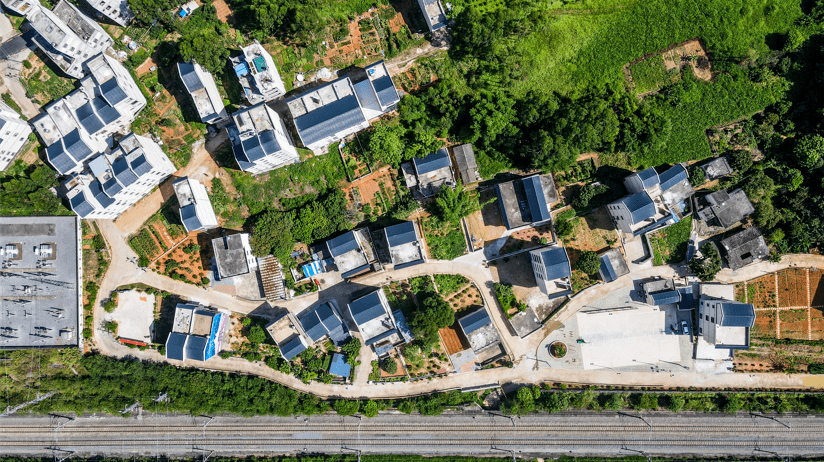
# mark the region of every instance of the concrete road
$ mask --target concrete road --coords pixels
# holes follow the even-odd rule
[[[777,421],[742,413],[734,415],[672,414],[668,413],[630,414],[605,413],[534,415],[514,419],[481,411],[431,417],[386,413],[374,418],[343,417],[336,415],[305,417],[228,417],[145,415],[125,419],[121,417],[85,417],[72,420],[60,416],[0,418],[0,452],[7,455],[46,456],[115,456],[119,457],[165,455],[172,457],[197,457],[208,454],[225,455],[320,453],[409,454],[442,454],[537,456],[577,455],[610,456],[638,454],[668,456],[747,456],[772,454],[780,457],[824,454],[824,419],[820,416],[777,416]]]

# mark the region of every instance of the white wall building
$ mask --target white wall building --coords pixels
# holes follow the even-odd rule
[[[7,7],[26,16],[32,27],[38,33],[32,38],[38,47],[61,69],[68,75],[75,78],[82,78],[84,74],[83,64],[87,61],[107,50],[113,43],[112,38],[92,19],[80,12],[76,7],[65,0],[61,0],[53,10],[49,10],[38,3],[27,0],[7,0]]]
[[[236,74],[243,89],[246,100],[252,105],[273,100],[282,96],[287,92],[274,62],[271,56],[256,39],[251,45],[242,48],[242,55],[230,59]]]
[[[159,146],[150,139],[132,133],[120,140],[119,147],[108,154],[100,154],[88,163],[88,168],[81,173],[74,175],[64,182],[63,186],[67,191],[66,195],[74,212],[84,219],[114,219],[145,196],[176,170],[173,164]]]
[[[254,174],[258,174],[298,162],[300,159],[291,137],[288,133],[282,120],[275,111],[270,108],[263,102],[257,105],[235,112],[232,116],[234,123],[227,127],[235,158],[241,170]]]
[[[87,0],[87,3],[93,8],[116,23],[125,27],[134,18],[134,14],[130,9],[127,0]]]
[[[29,135],[32,131],[28,123],[22,120],[17,112],[1,102],[0,103],[0,171],[4,171],[25,145]]]
[[[47,157],[52,166],[63,175],[79,172],[83,169],[83,163],[94,154],[106,150],[108,138],[115,133],[126,133],[138,113],[146,106],[146,100],[129,73],[121,64],[111,57],[101,54],[86,63],[90,74],[80,81],[80,88],[45,107],[45,114],[33,119],[32,124],[46,147]]]
[[[207,71],[197,63],[193,61],[190,63],[180,62],[177,66],[181,80],[192,98],[200,118],[203,123],[212,124],[228,119],[228,115],[212,74]]]
[[[185,177],[174,182],[173,187],[179,203],[180,214],[181,220],[187,232],[201,231],[217,227],[218,223],[210,200],[205,187],[201,183],[196,180]]]

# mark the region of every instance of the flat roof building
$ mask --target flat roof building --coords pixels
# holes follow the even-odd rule
[[[119,25],[124,27],[128,25],[134,17],[134,13],[130,10],[129,5],[127,0],[86,0],[90,6],[105,16]]]
[[[32,37],[36,45],[64,72],[69,76],[75,78],[82,78],[85,74],[83,64],[90,59],[106,51],[113,43],[112,38],[92,19],[81,13],[79,9],[65,0],[61,0],[51,11],[35,2],[31,2],[24,13],[32,27],[38,33]]]
[[[418,0],[419,6],[424,17],[430,32],[434,32],[447,26],[447,20],[445,12],[439,0]]]
[[[28,137],[32,132],[30,125],[21,118],[19,114],[4,103],[0,102],[0,171],[5,170],[23,148],[28,140]]]
[[[544,175],[536,175],[495,185],[499,205],[505,226],[509,229],[513,229],[528,225],[534,226],[540,223],[546,222],[551,219],[550,211],[553,204],[558,201],[558,197],[552,176],[549,174]]]
[[[384,234],[394,268],[399,269],[425,262],[424,252],[420,244],[416,224],[412,221],[407,221],[384,228]]]
[[[358,230],[354,230],[329,240],[326,243],[327,248],[335,263],[335,265],[340,273],[342,278],[347,279],[355,277],[370,271],[372,267],[366,247],[372,244],[366,240],[365,234]]]
[[[4,349],[82,347],[82,263],[80,219],[75,216],[23,216],[19,217],[0,217],[0,344]]]
[[[718,284],[700,284],[700,296],[698,316],[699,332],[703,339],[717,348],[740,349],[748,349],[750,345],[750,331],[754,324],[756,315],[753,305],[730,300],[734,294],[734,286]]]
[[[242,87],[244,96],[250,105],[255,105],[277,99],[286,93],[285,87],[274,62],[271,56],[256,39],[252,44],[242,48],[240,55],[230,58],[231,63]]]
[[[253,255],[249,240],[249,234],[245,233],[240,233],[227,236],[216,238],[212,240],[212,245],[219,279],[227,278],[246,274],[257,268],[257,261]]]
[[[541,291],[545,294],[550,295],[550,283],[554,283],[562,287],[569,288],[570,286],[571,268],[569,259],[565,247],[549,246],[530,251],[530,258],[532,265],[534,277]]]
[[[712,225],[717,225],[725,229],[733,226],[754,212],[754,208],[743,190],[739,188],[729,193],[725,190],[716,191],[705,196],[706,206],[698,211],[699,218],[706,223]]]
[[[599,254],[600,265],[599,268],[599,275],[604,282],[611,282],[629,273],[629,269],[623,254],[619,248],[611,248]]]
[[[701,165],[700,168],[704,171],[706,179],[711,181],[717,179],[727,176],[733,173],[733,170],[728,163],[726,155],[721,157],[715,158]]]
[[[196,62],[192,61],[191,63],[181,62],[177,64],[178,72],[183,83],[187,91],[191,97],[202,122],[208,124],[215,124],[228,119],[228,115],[217,87],[213,76],[206,70]]]
[[[277,318],[266,326],[266,330],[278,346],[282,357],[289,362],[309,347],[307,343],[299,329],[299,323],[293,314],[287,311],[282,311]]]
[[[298,315],[298,319],[305,334],[311,343],[316,343],[326,338],[332,340],[334,344],[339,346],[350,338],[349,332],[345,325],[335,302],[330,300],[306,311]]]
[[[455,160],[456,166],[463,184],[470,184],[479,181],[480,178],[477,163],[471,143],[468,143],[452,147],[452,149]]]
[[[750,264],[758,261],[769,256],[770,251],[762,235],[756,227],[750,227],[721,241],[721,244],[725,251],[730,269],[736,271]]]
[[[179,211],[182,222],[187,232],[202,231],[217,227],[218,223],[210,200],[205,187],[199,181],[185,177],[178,180],[173,183],[173,188],[179,204]]]
[[[229,315],[216,309],[200,305],[196,303],[178,303],[176,307],[172,329],[165,345],[167,358],[182,361],[188,360],[205,361],[213,357],[221,351],[224,340],[229,323]]]
[[[160,147],[150,139],[132,133],[120,140],[118,147],[110,152],[93,157],[82,172],[71,175],[63,184],[71,208],[76,214],[85,219],[115,219],[149,193],[176,170],[173,164]]]
[[[407,187],[416,190],[424,197],[429,197],[437,195],[443,187],[454,187],[456,184],[450,158],[446,149],[442,148],[435,152],[429,154],[423,158],[413,157],[408,166],[403,170]]]
[[[384,346],[395,345],[409,341],[399,329],[382,288],[378,289],[353,301],[348,304],[348,310],[362,337],[365,345],[370,346],[377,350]]]
[[[146,104],[145,98],[127,70],[116,60],[106,55],[101,54],[89,60],[86,66],[90,74],[79,81],[79,88],[44,108],[44,113],[32,120],[32,125],[46,148],[47,161],[62,175],[80,172],[84,167],[84,163],[94,155],[107,150],[109,138],[116,133],[127,133],[131,124]]]
[[[291,164],[299,162],[300,158],[284,123],[277,113],[264,103],[240,110],[232,114],[233,123],[227,126],[227,130],[235,158],[241,170],[254,174],[259,174]]]
[[[486,309],[482,307],[458,319],[458,323],[472,350],[476,355],[484,351],[501,343],[501,338],[499,333],[492,322]]]

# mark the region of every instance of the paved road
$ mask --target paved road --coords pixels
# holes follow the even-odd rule
[[[669,413],[646,414],[641,418],[613,413],[534,415],[513,419],[483,412],[465,412],[432,417],[384,414],[372,419],[331,415],[289,418],[259,417],[255,418],[146,415],[124,419],[120,417],[84,417],[73,420],[51,417],[13,417],[0,420],[0,452],[7,455],[46,456],[61,455],[149,456],[162,454],[175,457],[182,456],[317,453],[391,453],[488,455],[492,454],[530,456],[585,455],[610,456],[639,454],[668,456],[765,455],[755,449],[785,456],[824,454],[824,420],[819,416],[778,416],[778,422],[745,414],[719,416]]]

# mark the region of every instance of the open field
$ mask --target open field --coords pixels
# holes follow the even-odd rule
[[[676,264],[680,263],[686,259],[687,250],[690,233],[692,229],[692,217],[686,217],[679,222],[649,235],[649,240],[654,256],[654,264],[657,266],[667,264]]]

